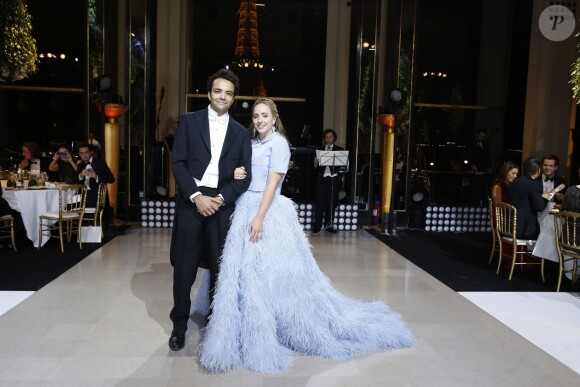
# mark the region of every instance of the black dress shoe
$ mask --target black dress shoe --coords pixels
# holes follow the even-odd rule
[[[312,228],[312,233],[313,233],[315,234],[320,232],[320,228],[314,228],[313,230]]]
[[[331,233],[337,233],[337,231],[334,227],[330,227],[325,230]]]
[[[182,349],[184,347],[185,343],[185,331],[179,331],[173,330],[171,334],[171,336],[168,343],[170,349],[174,351],[178,351]]]

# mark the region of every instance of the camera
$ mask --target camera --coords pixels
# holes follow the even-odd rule
[[[64,159],[66,159],[68,156],[68,152],[58,152],[58,154],[59,158]]]

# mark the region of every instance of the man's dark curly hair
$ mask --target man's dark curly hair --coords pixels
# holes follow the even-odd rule
[[[239,84],[239,80],[237,76],[231,71],[226,69],[221,69],[209,77],[207,84],[207,92],[211,92],[215,80],[220,78],[228,80],[234,84],[234,96],[238,95]]]

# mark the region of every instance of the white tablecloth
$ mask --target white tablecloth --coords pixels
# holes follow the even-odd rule
[[[540,227],[540,234],[538,238],[532,254],[536,256],[559,263],[559,257],[556,246],[554,216],[550,212],[556,203],[549,201],[544,211],[538,214],[538,220]],[[572,269],[573,263],[572,261],[565,261],[565,269]],[[572,276],[571,273],[566,273],[566,275],[570,280]]]
[[[555,241],[555,234],[554,217],[548,212],[554,207],[555,203],[553,202],[549,202],[543,212],[538,214],[538,220],[540,227],[540,233],[537,239],[537,241],[532,254],[535,256],[550,260],[555,262],[559,262],[559,259]]]
[[[34,246],[38,248],[39,240],[39,216],[49,212],[58,212],[58,206],[59,194],[57,189],[52,189],[32,190],[18,190],[4,191],[3,197],[14,210],[20,212],[28,238],[32,241]],[[49,237],[43,237],[43,245],[48,241]]]

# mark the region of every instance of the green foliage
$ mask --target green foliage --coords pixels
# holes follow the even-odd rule
[[[36,41],[32,35],[32,31],[31,16],[27,13],[27,8],[23,0],[0,0],[0,81],[5,82],[11,82],[22,79],[37,71],[37,54]]]
[[[580,55],[574,62],[571,67],[571,78],[570,82],[572,86],[573,97],[576,102],[576,103],[580,103]]]

